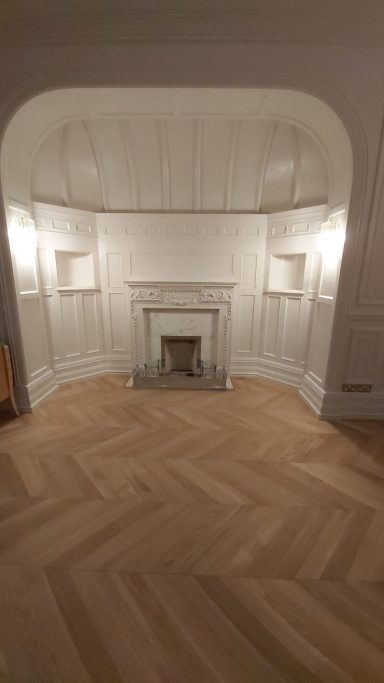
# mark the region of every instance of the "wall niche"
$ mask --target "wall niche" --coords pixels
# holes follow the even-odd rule
[[[304,277],[306,253],[297,253],[295,254],[276,254],[270,255],[268,282],[267,291],[276,291],[281,292],[302,291],[304,288]]]
[[[96,287],[94,258],[92,252],[88,252],[62,251],[56,250],[55,255],[57,274],[57,279],[58,289],[91,289]]]

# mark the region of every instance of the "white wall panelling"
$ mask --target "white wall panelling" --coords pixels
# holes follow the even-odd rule
[[[316,303],[316,309],[315,316],[316,326],[313,331],[310,353],[309,371],[312,377],[322,385],[324,384],[325,373],[327,360],[327,353],[332,327],[333,317],[334,311],[333,302],[329,300],[319,298]]]
[[[64,233],[83,236],[96,236],[96,218],[94,213],[82,210],[80,211],[69,207],[55,206],[53,211],[51,204],[38,203],[34,203],[34,213],[36,229],[58,233]]]
[[[278,346],[279,336],[279,326],[281,305],[282,297],[275,295],[266,295],[264,299],[265,303],[264,306],[263,333],[263,355],[275,358],[278,356],[279,350]]]
[[[384,337],[383,332],[378,321],[373,320],[370,324],[370,330],[365,321],[353,321],[351,325],[350,336],[347,343],[348,355],[347,353],[345,372],[345,383],[350,384],[366,384],[384,386],[383,365]]]
[[[131,348],[131,302],[127,283],[134,281],[179,283],[215,285],[225,281],[233,282],[230,368],[233,373],[262,375],[298,386],[304,399],[320,413],[339,409],[335,397],[330,404],[324,388],[328,349],[331,338],[339,264],[339,259],[324,252],[322,225],[329,225],[327,207],[323,205],[268,215],[258,214],[167,214],[98,213],[34,204],[34,217],[39,228],[37,249],[39,268],[31,261],[30,273],[19,296],[25,337],[31,349],[29,356],[30,394],[35,402],[52,390],[55,383],[106,371],[129,372],[135,361]],[[376,361],[372,366],[361,360],[369,353],[375,359],[384,344],[381,332],[355,324],[348,340],[344,376],[346,382],[369,380],[378,370]],[[31,324],[37,317],[46,336],[45,346],[40,343],[40,330]],[[151,345],[146,362],[156,360],[159,350]],[[215,361],[214,354],[205,345],[206,362]],[[88,225],[89,229],[79,230],[78,225]]]
[[[287,296],[285,300],[285,305],[282,334],[281,355],[281,359],[290,363],[296,363],[301,361],[301,353],[305,351],[302,347],[300,329],[302,302],[301,297]]]
[[[303,397],[319,414],[323,414],[326,397],[326,384],[329,352],[331,343],[335,310],[335,303],[337,294],[346,218],[346,212],[345,207],[341,206],[331,212],[327,212],[318,237],[318,250],[321,254],[321,258],[316,253],[312,257],[310,280],[310,299],[313,303],[311,314],[311,341],[309,345],[308,363],[301,393]],[[344,347],[343,362],[348,354],[348,349]]]
[[[111,332],[106,324],[106,352],[112,356],[124,353],[129,357],[128,339],[129,335],[127,316],[121,318],[121,312],[127,309],[127,292],[121,287],[111,287],[111,278],[108,274],[108,261],[116,265],[116,269],[126,281],[137,279],[147,281],[163,280],[213,283],[228,280],[241,283],[234,293],[233,317],[236,322],[233,326],[234,341],[232,347],[233,358],[256,353],[260,315],[260,305],[255,302],[255,296],[261,292],[267,218],[262,215],[230,214],[115,214],[97,214],[102,284],[103,291],[107,286],[112,304],[108,312],[108,300],[103,293],[105,318],[112,320]],[[253,316],[248,315],[250,304],[246,310],[240,306],[242,295],[252,298]],[[122,283],[115,280],[115,286]]]
[[[240,297],[239,321],[238,342],[238,352],[245,352],[252,353],[253,349],[254,325],[255,295],[241,294]]]
[[[42,205],[37,205],[34,211],[38,227],[38,252],[44,309],[50,352],[50,362],[58,381],[63,381],[105,370],[105,359],[102,306],[100,289],[99,258],[95,216],[89,213]]]
[[[25,385],[16,384],[15,391],[20,410],[27,411],[40,400],[50,393],[56,385],[54,374],[52,373],[45,313],[40,281],[35,226],[30,213],[25,205],[13,201],[6,209],[9,228],[9,236],[13,269],[15,276],[16,294],[20,327],[25,347]],[[45,266],[47,265],[47,254],[43,254],[42,259]],[[45,284],[48,290],[50,285],[48,272]],[[20,373],[16,362],[16,381]]]
[[[127,310],[125,304],[125,293],[109,293],[107,307],[109,304],[110,314],[110,323],[111,327],[110,336],[110,351],[113,352],[123,353],[127,351],[127,336],[126,332],[127,320]]]
[[[51,350],[51,361],[60,381],[104,369],[127,372],[135,361],[131,353],[130,295],[126,283],[138,280],[145,283],[161,282],[215,285],[227,281],[234,282],[232,298],[232,347],[230,363],[234,373],[261,374],[298,385],[306,366],[313,314],[321,270],[321,259],[317,244],[321,222],[326,216],[324,205],[269,216],[258,214],[149,214],[76,212],[76,220],[71,210],[58,209],[62,226],[60,230],[53,228],[57,215],[55,206],[34,204],[39,240],[38,246],[43,292]],[[154,361],[160,355],[155,340],[147,353],[146,362]],[[88,222],[91,228],[87,233],[76,232],[73,226]],[[202,345],[208,361],[217,362],[210,350]],[[274,227],[283,223],[286,228],[275,235]],[[294,225],[306,227],[294,232]],[[176,333],[171,324],[169,334]]]
[[[319,252],[319,237],[321,226],[327,216],[326,205],[299,210],[268,215],[268,236],[266,241],[264,283],[262,303],[261,340],[260,359],[264,360],[269,371],[276,364],[276,375],[282,367],[295,369],[294,379],[296,384],[298,375],[303,375],[307,364],[314,306],[318,292],[321,268],[321,256]]]
[[[28,358],[28,368],[30,380],[36,379],[47,371],[50,365],[47,350],[46,343],[41,344],[41,330],[45,328],[44,316],[40,297],[36,296],[37,297],[22,299],[20,303],[23,334],[24,339],[30,351]]]
[[[81,352],[81,344],[80,335],[78,306],[79,302],[79,296],[75,293],[59,294],[60,309],[61,313],[61,329],[63,341],[63,354],[64,358],[70,358],[76,356],[80,356]]]

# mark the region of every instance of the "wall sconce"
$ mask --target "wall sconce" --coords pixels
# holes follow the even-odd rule
[[[18,267],[29,267],[35,264],[35,260],[37,243],[37,239],[34,222],[26,211],[10,206],[11,213],[11,221],[9,227],[9,238],[11,249],[15,256],[17,261]]]
[[[330,221],[330,220],[321,224],[321,232],[319,236],[319,248],[323,257],[324,263],[327,267],[333,267],[338,265],[343,250],[345,238],[345,230],[342,221]]]

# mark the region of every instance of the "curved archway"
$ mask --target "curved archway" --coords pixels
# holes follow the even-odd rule
[[[293,123],[307,132],[321,147],[326,157],[330,174],[331,194],[329,198],[329,213],[348,208],[352,178],[352,150],[349,136],[339,118],[329,106],[313,96],[292,90],[208,89],[79,89],[49,91],[30,100],[18,110],[7,129],[4,139],[1,156],[2,182],[9,223],[14,219],[14,211],[31,215],[31,196],[30,179],[32,159],[43,139],[65,122],[99,117],[112,118],[118,116],[183,116],[199,115],[210,116],[219,112],[221,116],[231,116],[256,117]],[[48,363],[41,355],[27,362],[28,383],[38,387],[33,400],[37,400],[55,383]],[[39,293],[38,277],[32,273],[32,287],[24,289],[23,301],[31,301],[33,292]],[[316,376],[323,387],[326,376],[326,364],[321,377]],[[359,128],[351,114],[350,122],[356,134]],[[364,153],[361,143],[356,153],[360,159]],[[32,345],[44,349],[45,342],[40,344],[35,340]],[[362,163],[354,179],[363,172]],[[47,384],[44,378],[49,375]],[[47,350],[43,354],[47,359]]]

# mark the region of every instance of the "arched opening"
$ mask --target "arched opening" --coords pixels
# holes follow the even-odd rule
[[[129,371],[134,363],[128,281],[158,282],[162,280],[200,282],[212,285],[225,281],[234,284],[232,342],[229,371],[238,374],[264,375],[298,386],[308,402],[315,406],[312,393],[324,390],[327,369],[343,239],[352,183],[352,153],[348,135],[341,121],[328,106],[313,96],[289,90],[201,89],[82,89],[51,91],[29,101],[14,116],[6,132],[1,155],[1,171],[23,340],[29,399],[34,405],[60,382],[102,371]],[[157,351],[147,350],[146,362],[154,362]]]

